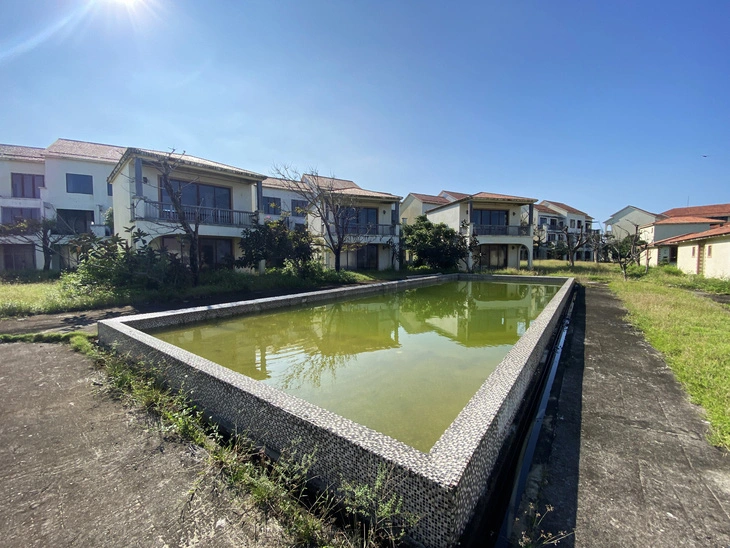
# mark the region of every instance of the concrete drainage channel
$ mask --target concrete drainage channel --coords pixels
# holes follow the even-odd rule
[[[480,508],[487,507],[502,483],[507,464],[515,459],[510,448],[521,443],[520,435],[526,414],[524,403],[535,390],[545,369],[546,356],[561,326],[561,318],[567,309],[574,287],[574,279],[453,274],[300,294],[274,298],[127,317],[101,321],[98,327],[100,343],[121,353],[154,365],[172,388],[188,392],[195,403],[225,429],[231,432],[244,432],[275,454],[297,441],[299,451],[317,453],[317,462],[313,471],[327,488],[335,488],[343,482],[374,484],[379,468],[386,467],[393,484],[393,491],[403,498],[405,511],[423,517],[409,533],[413,541],[432,547],[449,547],[457,543]],[[309,305],[375,294],[392,292],[452,280],[474,280],[561,285],[556,294],[427,454],[389,437],[166,343],[146,333],[147,329],[302,305]]]
[[[459,545],[465,548],[481,548],[487,546],[498,548],[508,548],[512,536],[514,521],[518,514],[552,388],[572,316],[576,293],[573,288],[567,307],[563,311],[550,345],[545,351],[544,358],[534,379],[534,386],[526,394],[522,409],[514,421],[514,433],[511,439],[504,444],[498,463],[495,467],[494,484],[483,496],[472,520],[459,541]]]

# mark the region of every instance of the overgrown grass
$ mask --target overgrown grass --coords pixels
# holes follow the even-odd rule
[[[314,289],[319,287],[355,283],[361,281],[356,273],[344,271],[340,272],[328,271],[318,277],[302,278],[274,271],[261,275],[222,270],[203,273],[199,286],[180,289],[143,290],[115,289],[103,286],[93,286],[81,285],[76,277],[68,274],[59,280],[26,283],[16,282],[12,283],[0,282],[0,318],[96,309],[108,307],[179,301],[228,296],[232,299],[243,298],[250,293],[264,291],[288,291]]]
[[[642,280],[626,282],[620,281],[613,282],[609,285],[629,310],[631,322],[643,332],[648,342],[664,355],[667,362],[694,402],[702,406],[706,411],[711,427],[710,443],[730,449],[730,337],[730,315],[726,309],[708,299],[695,295],[679,286],[668,286],[660,279],[647,278]],[[693,281],[687,284],[693,289],[697,288]]]
[[[252,501],[281,524],[288,537],[286,543],[298,546],[325,546],[335,548],[373,548],[384,544],[395,545],[403,536],[402,524],[414,524],[417,518],[403,511],[401,498],[393,494],[386,480],[385,470],[380,472],[374,485],[346,486],[340,499],[329,493],[318,493],[310,490],[311,471],[317,455],[300,452],[297,439],[283,450],[276,461],[271,460],[264,450],[243,437],[224,436],[183,393],[172,393],[162,385],[154,367],[128,363],[119,356],[99,349],[87,333],[62,334],[42,334],[8,337],[0,342],[69,342],[74,349],[91,357],[107,376],[106,388],[110,394],[124,403],[159,417],[163,433],[205,449],[210,465],[216,467],[233,491],[251,496]],[[345,527],[335,525],[336,516]],[[350,510],[351,514],[342,514],[343,510]],[[371,521],[367,519],[374,515],[377,519]]]

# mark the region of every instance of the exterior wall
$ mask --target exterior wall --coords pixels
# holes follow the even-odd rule
[[[244,432],[275,453],[282,451],[296,439],[303,454],[316,452],[317,460],[312,471],[326,488],[335,488],[343,481],[372,484],[380,466],[386,466],[394,482],[393,493],[403,497],[405,511],[423,517],[409,533],[415,541],[431,547],[448,547],[456,544],[482,498],[494,480],[496,464],[542,366],[542,358],[559,324],[561,312],[568,306],[574,283],[572,279],[536,279],[536,283],[563,283],[555,296],[427,454],[365,427],[161,341],[143,332],[149,329],[303,304],[314,304],[361,295],[384,293],[450,280],[475,278],[452,275],[369,285],[163,313],[118,318],[99,322],[99,339],[101,344],[154,365],[173,389],[188,390],[195,403],[224,428],[232,432]],[[494,281],[512,281],[525,282],[524,278],[488,277]]]
[[[112,162],[98,162],[49,157],[46,161],[46,174],[45,179],[46,191],[42,198],[56,209],[85,210],[94,212],[94,223],[103,225],[103,216],[105,212],[113,203],[113,197],[108,195],[107,188],[107,178],[116,164]],[[93,195],[66,192],[66,173],[91,175],[93,179]],[[49,216],[55,216],[55,212],[49,212]]]
[[[698,261],[697,254],[699,250],[698,242],[689,242],[682,244],[678,244],[677,266],[679,269],[688,274],[697,274],[698,266]]]
[[[290,190],[263,185],[263,193],[264,197],[273,197],[281,199],[281,209],[284,214],[289,217],[291,223],[305,223],[306,216],[294,210],[292,206],[292,200],[302,200],[301,196],[295,192]],[[269,220],[276,220],[280,219],[282,215],[270,214],[264,214],[264,208],[265,204],[260,204],[262,222]]]
[[[655,216],[635,209],[633,209],[623,214],[614,222],[606,227],[607,231],[610,228],[611,233],[618,239],[622,239],[629,235],[634,234],[637,226],[646,225],[655,222],[656,218]]]
[[[698,274],[699,256],[701,249],[704,254],[704,265],[703,276],[710,278],[730,279],[730,236],[725,236],[706,240],[681,243],[678,246],[678,259],[677,266],[684,272],[690,274]],[[704,243],[704,248],[699,247]]]
[[[402,219],[406,219],[405,224],[413,224],[418,216],[425,214],[428,211],[436,207],[436,204],[425,203],[418,199],[408,196],[401,204],[399,223]]]
[[[400,216],[399,223],[402,219],[406,219],[405,224],[413,224],[416,218],[424,213],[425,204],[419,200],[409,196],[401,204]]]
[[[705,259],[704,276],[711,278],[730,279],[730,237],[707,240],[705,247]],[[712,246],[711,251],[711,256],[707,256],[709,246]]]
[[[642,238],[649,242],[658,241],[673,237],[710,230],[710,223],[683,223],[681,224],[663,224],[653,225],[650,227],[646,227],[646,233],[647,237],[651,236],[653,239]],[[642,229],[641,234],[645,234],[644,229]]]
[[[43,162],[18,161],[14,160],[0,160],[0,207],[11,207],[39,209],[42,217],[50,213],[44,206],[44,196],[47,190],[41,189],[41,198],[16,198],[12,196],[12,173],[17,173],[39,175],[45,175],[45,166]],[[29,245],[24,241],[20,241],[9,238],[2,238],[0,242],[0,270],[6,270],[4,258],[5,252],[5,245]],[[43,252],[36,247],[33,252],[35,268],[43,268]],[[32,268],[34,264],[28,264],[28,268]],[[49,184],[46,178],[45,185]]]
[[[468,224],[468,207],[466,203],[455,203],[450,205],[442,207],[436,210],[429,211],[427,214],[427,218],[435,224],[444,223],[455,230],[459,230],[462,220],[466,220]]]

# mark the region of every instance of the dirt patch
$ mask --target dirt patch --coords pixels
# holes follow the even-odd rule
[[[62,345],[17,343],[0,346],[0,389],[4,395],[0,417],[0,521],[3,525],[3,546],[285,546],[290,545],[277,522],[267,519],[244,498],[238,498],[225,488],[202,450],[167,437],[148,415],[127,409],[102,389],[103,374],[95,369],[89,359]]]

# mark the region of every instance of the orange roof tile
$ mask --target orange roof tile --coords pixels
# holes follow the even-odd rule
[[[706,217],[717,216],[730,216],[730,203],[723,204],[716,204],[701,206],[695,206],[675,208],[666,211],[662,213],[668,217],[691,216],[702,216]]]

